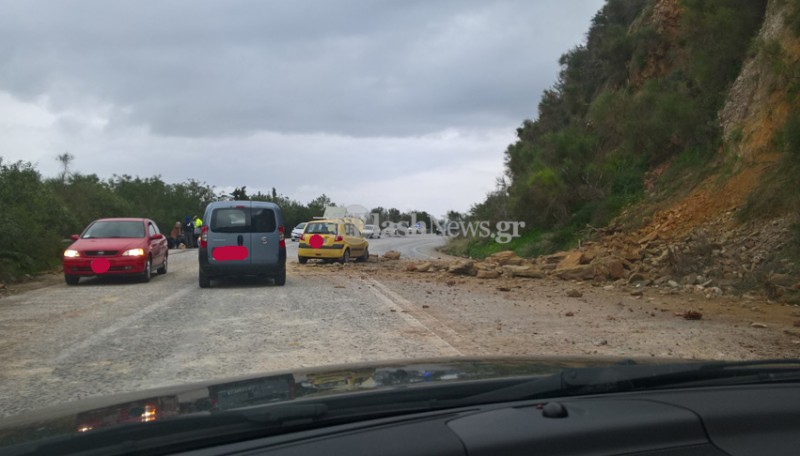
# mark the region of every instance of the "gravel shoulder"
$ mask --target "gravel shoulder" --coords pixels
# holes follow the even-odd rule
[[[639,296],[632,296],[629,289],[595,286],[587,282],[572,282],[553,279],[480,279],[468,276],[457,276],[444,272],[406,272],[407,262],[399,261],[392,264],[372,264],[337,272],[360,278],[388,289],[401,298],[402,311],[430,324],[431,330],[440,334],[464,355],[585,355],[644,356],[692,359],[724,359],[783,358],[800,356],[800,332],[793,324],[800,319],[800,307],[739,298],[717,298],[664,294],[655,289],[647,289]],[[692,320],[683,317],[686,311],[699,312],[703,318]]]

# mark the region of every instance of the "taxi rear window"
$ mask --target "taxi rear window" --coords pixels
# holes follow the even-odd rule
[[[231,208],[218,208],[213,210],[209,227],[212,232],[233,233],[246,233],[255,232],[262,233],[276,231],[276,223],[275,214],[272,209],[264,208],[245,208],[233,207]]]
[[[337,224],[333,223],[328,223],[317,222],[313,223],[309,223],[305,229],[305,233],[314,234],[338,234],[338,229]]]

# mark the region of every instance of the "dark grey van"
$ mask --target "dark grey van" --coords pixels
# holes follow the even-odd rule
[[[216,277],[252,275],[267,278],[273,278],[276,285],[284,285],[286,280],[286,249],[284,235],[284,223],[280,208],[275,203],[252,201],[223,201],[209,204],[204,213],[199,245],[199,287],[204,288],[210,287],[211,280]]]

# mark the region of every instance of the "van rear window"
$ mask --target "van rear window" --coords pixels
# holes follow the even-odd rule
[[[262,208],[252,208],[251,223],[253,228],[253,232],[261,233],[268,232],[274,232],[276,229],[276,219],[274,211],[272,209]]]
[[[263,233],[276,231],[276,225],[275,214],[272,209],[262,208],[219,208],[213,210],[209,227],[212,232],[239,233],[247,233],[254,232]]]

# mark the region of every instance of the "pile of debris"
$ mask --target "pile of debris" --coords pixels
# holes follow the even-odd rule
[[[537,279],[552,277],[566,280],[600,282],[635,288],[656,287],[669,294],[685,292],[699,293],[709,297],[740,293],[749,276],[763,270],[763,266],[776,256],[774,252],[790,237],[791,224],[783,219],[758,228],[741,227],[731,230],[716,231],[716,236],[701,228],[693,229],[690,233],[674,239],[662,239],[658,231],[628,234],[617,232],[593,242],[587,242],[577,249],[529,259],[519,257],[512,251],[503,251],[492,255],[481,261],[470,259],[460,259],[449,261],[430,261],[407,263],[406,270],[419,273],[441,271],[456,275],[467,275],[482,279],[507,278],[526,278]],[[778,272],[779,268],[762,274],[773,289],[772,298],[800,294],[800,277]]]

